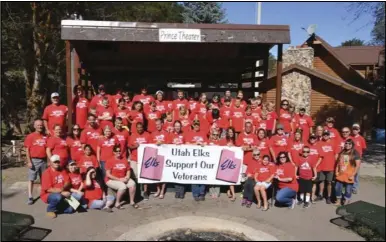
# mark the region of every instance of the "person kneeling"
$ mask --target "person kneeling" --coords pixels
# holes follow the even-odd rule
[[[67,173],[64,169],[61,169],[60,162],[60,158],[58,155],[54,155],[49,159],[51,160],[50,167],[44,171],[42,176],[41,187],[41,192],[40,197],[42,201],[48,204],[47,211],[47,217],[55,218],[59,213],[70,214],[74,212],[74,209],[64,200],[71,197],[70,188],[71,186],[70,179]]]
[[[100,209],[107,212],[112,212],[111,208],[114,202],[115,198],[111,195],[107,195],[107,189],[99,175],[97,173],[94,167],[88,167],[86,174],[86,179],[84,183],[85,187],[84,188],[84,197],[88,205],[88,208],[93,209]]]
[[[261,207],[261,201],[260,194],[263,199],[263,211],[267,211],[269,209],[268,205],[266,189],[270,187],[272,180],[275,174],[275,165],[270,162],[270,156],[266,155],[264,155],[262,162],[257,165],[255,172],[255,178],[256,184],[254,188],[255,195],[257,200],[257,208],[260,209]]]
[[[121,157],[121,149],[119,145],[115,145],[113,149],[114,156],[106,162],[106,175],[105,182],[106,180],[106,185],[112,189],[117,191],[115,206],[118,209],[122,209],[123,202],[121,200],[127,189],[129,189],[130,203],[134,208],[138,208],[138,205],[134,201],[136,190],[136,184],[130,177],[130,166],[125,158]]]

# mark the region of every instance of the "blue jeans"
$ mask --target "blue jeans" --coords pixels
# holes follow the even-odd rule
[[[344,186],[345,189],[344,198],[345,200],[349,200],[351,199],[353,184],[349,183],[341,182],[337,180],[335,185],[335,189],[336,197],[338,200],[342,197],[342,192]]]
[[[275,199],[277,203],[284,205],[288,207],[292,206],[293,200],[296,196],[297,192],[290,188],[286,187],[281,189],[277,192],[276,197]]]
[[[354,183],[352,188],[356,190],[360,189],[359,188],[359,168],[355,176],[354,177]]]
[[[205,185],[192,184],[191,187],[193,197],[205,196]]]
[[[74,213],[74,209],[65,201],[63,196],[59,193],[53,193],[49,194],[47,202],[48,202],[47,212],[51,212],[69,214]]]
[[[106,203],[102,200],[93,200],[90,205],[89,208],[92,209],[102,209],[105,205]],[[109,194],[106,198],[107,201],[114,201],[115,199],[115,197],[110,195]]]
[[[71,196],[72,196],[77,200],[78,200],[81,206],[86,209],[87,208],[87,204],[84,198],[78,193],[73,192],[72,194],[71,192]]]
[[[106,175],[105,165],[105,161],[100,161],[100,167],[102,178],[104,179]]]

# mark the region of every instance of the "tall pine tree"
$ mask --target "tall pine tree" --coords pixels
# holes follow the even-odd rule
[[[218,2],[185,2],[182,4],[184,11],[182,14],[184,23],[208,23],[206,24],[215,23],[227,23],[225,9],[223,9],[222,4]]]

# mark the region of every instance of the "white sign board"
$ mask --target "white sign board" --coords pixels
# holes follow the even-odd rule
[[[199,29],[172,29],[168,28],[170,29],[159,29],[159,41],[162,42],[201,42],[201,30]]]
[[[200,184],[225,185],[240,185],[241,175],[243,169],[243,150],[239,147],[213,146],[181,145],[162,145],[158,146],[153,144],[141,144],[138,149],[138,183],[161,183]]]

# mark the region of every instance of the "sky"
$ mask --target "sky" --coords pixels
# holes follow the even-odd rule
[[[365,14],[356,21],[352,22],[353,14],[348,11],[348,7],[350,3],[346,2],[262,2],[261,20],[261,24],[266,25],[272,24],[275,25],[290,25],[291,46],[301,45],[308,37],[308,33],[301,29],[302,27],[306,28],[311,24],[317,24],[316,34],[333,46],[338,46],[344,41],[354,38],[358,38],[367,41],[371,41],[371,34],[372,26],[371,22],[372,18],[370,14]],[[229,23],[240,24],[256,24],[256,12],[257,6],[256,2],[224,2],[222,6],[226,9],[227,17]],[[289,45],[285,45],[284,49],[288,48]],[[274,49],[271,49],[271,52],[275,53]]]

